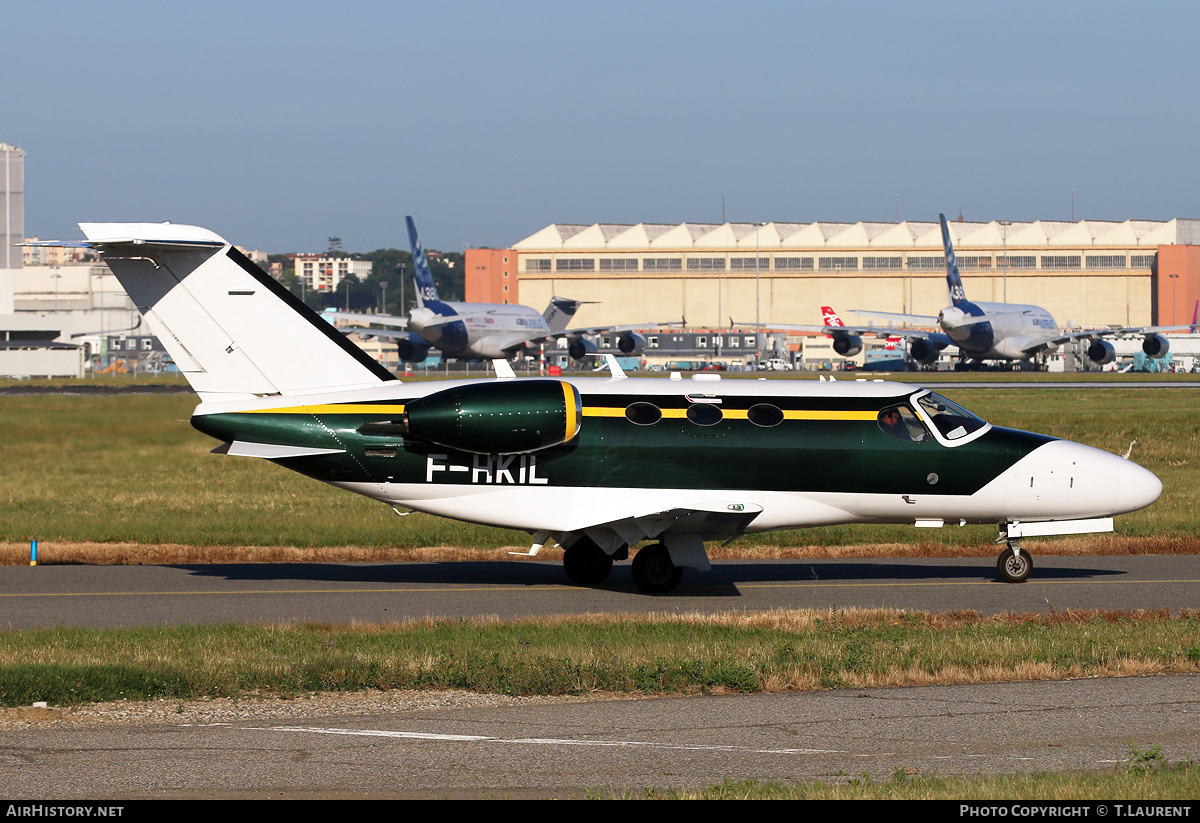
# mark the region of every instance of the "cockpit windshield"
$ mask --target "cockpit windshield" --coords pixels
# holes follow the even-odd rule
[[[933,392],[918,397],[917,402],[943,438],[948,441],[958,440],[986,426],[985,421],[962,407]]]

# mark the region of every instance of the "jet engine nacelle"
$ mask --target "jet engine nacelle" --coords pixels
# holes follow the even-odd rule
[[[634,332],[624,332],[617,338],[617,348],[622,354],[632,356],[640,355],[644,349],[646,344],[646,339],[644,336]]]
[[[581,396],[572,384],[554,380],[483,382],[449,389],[407,402],[402,420],[367,423],[358,429],[362,434],[388,436],[402,435],[450,449],[480,454],[515,454],[532,452],[563,444],[578,435],[582,417]]]
[[[1143,340],[1142,349],[1145,354],[1153,358],[1162,358],[1169,352],[1169,340],[1164,336],[1160,334],[1147,334]]]
[[[397,340],[397,351],[402,362],[420,362],[426,360],[430,348],[429,344],[417,335],[411,335],[407,338],[401,338]]]
[[[863,347],[863,342],[861,336],[853,334],[836,334],[833,340],[833,347],[836,353],[844,357],[851,357],[861,352]]]
[[[943,347],[936,344],[927,338],[918,337],[910,340],[908,350],[910,357],[916,362],[922,365],[929,365],[935,361]]]
[[[1113,362],[1116,356],[1115,350],[1113,346],[1110,342],[1102,340],[1095,340],[1089,346],[1087,350],[1087,355],[1090,360],[1099,365],[1104,365]]]
[[[568,352],[571,358],[575,360],[580,360],[591,354],[595,354],[598,350],[596,344],[591,340],[581,337],[572,337],[568,339]]]

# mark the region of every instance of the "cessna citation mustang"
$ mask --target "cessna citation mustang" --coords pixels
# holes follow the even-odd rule
[[[400,358],[406,362],[422,362],[432,347],[451,358],[509,358],[528,347],[566,337],[568,352],[575,361],[597,352],[597,346],[584,335],[617,332],[616,347],[623,355],[638,356],[646,346],[646,338],[632,330],[652,324],[637,326],[601,326],[567,329],[567,325],[582,303],[576,300],[554,297],[542,315],[532,308],[518,304],[441,302],[413,221],[410,215],[406,220],[414,268],[418,306],[406,317],[366,314],[328,310],[323,314],[331,320],[341,319],[356,323],[398,327],[402,330],[368,328],[355,332],[362,337],[395,340]]]
[[[610,356],[610,377],[517,380],[506,367],[498,378],[401,383],[224,240],[204,228],[169,224],[80,223],[89,243],[111,268],[201,398],[191,425],[222,442],[217,453],[262,459],[390,505],[534,534],[530,556],[551,539],[565,548],[565,572],[576,584],[597,585],[639,543],[650,542],[633,555],[633,580],[645,592],[670,592],[685,569],[708,570],[704,541],[729,540],[745,533],[845,523],[998,523],[1004,548],[997,565],[1002,579],[1022,582],[1033,568],[1021,537],[1112,530],[1112,516],[1150,505],[1162,492],[1158,477],[1127,459],[1066,440],[993,426],[961,407],[923,388],[896,383],[687,379],[626,379]]]
[[[854,313],[869,317],[941,327],[941,333],[902,328],[888,328],[872,326],[852,326],[826,321],[824,326],[804,325],[736,323],[742,326],[761,326],[781,329],[824,332],[834,338],[834,350],[842,356],[851,357],[861,352],[863,335],[908,338],[908,355],[921,366],[934,363],[942,350],[954,345],[959,351],[958,368],[988,360],[1013,361],[1031,360],[1055,352],[1062,346],[1076,340],[1088,340],[1087,357],[1098,366],[1110,363],[1116,358],[1115,348],[1105,337],[1143,335],[1143,353],[1154,358],[1164,358],[1169,350],[1169,341],[1161,332],[1188,330],[1190,326],[1116,327],[1062,333],[1050,313],[1041,306],[998,302],[973,302],[966,299],[945,214],[939,214],[947,274],[947,288],[951,304],[936,316],[916,315],[858,309]]]

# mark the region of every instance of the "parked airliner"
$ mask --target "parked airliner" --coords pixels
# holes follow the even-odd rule
[[[940,328],[940,333],[911,328],[891,328],[872,326],[823,325],[759,324],[764,327],[826,333],[833,337],[835,352],[848,358],[861,352],[863,335],[907,338],[909,357],[921,365],[934,363],[941,352],[949,347],[957,347],[960,367],[987,361],[1026,361],[1053,353],[1072,341],[1088,340],[1087,358],[1099,365],[1110,363],[1117,357],[1113,345],[1104,338],[1143,335],[1143,352],[1152,357],[1161,358],[1169,352],[1169,340],[1161,332],[1189,330],[1189,326],[1114,327],[1068,332],[1061,331],[1050,312],[1040,306],[1014,303],[971,301],[967,299],[959,271],[945,214],[939,214],[947,273],[947,287],[951,305],[943,309],[937,316],[915,315],[860,309],[853,310],[859,315]]]
[[[554,296],[543,314],[521,304],[447,302],[440,299],[411,215],[406,220],[415,272],[418,305],[406,317],[356,313],[327,310],[324,314],[327,318],[344,320],[357,324],[372,324],[397,328],[369,328],[358,332],[362,337],[395,340],[402,361],[419,363],[427,358],[430,349],[437,349],[447,358],[476,359],[510,358],[524,350],[531,353],[534,346],[566,337],[568,352],[576,361],[598,350],[588,336],[608,332],[617,333],[616,347],[622,355],[637,356],[644,350],[646,338],[634,330],[669,324],[609,325],[569,329],[567,325],[582,302]]]

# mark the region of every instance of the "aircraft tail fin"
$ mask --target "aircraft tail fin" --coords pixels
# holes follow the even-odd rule
[[[573,300],[568,298],[552,297],[550,303],[543,314],[548,327],[551,332],[560,332],[566,329],[570,321],[584,301]]]
[[[965,293],[961,279],[949,231],[947,220],[944,214],[939,214],[944,250],[947,273],[947,284],[949,297],[951,304],[956,306],[961,302],[965,301]]]
[[[285,395],[377,385],[396,378],[220,236],[200,227],[162,223],[80,223],[89,242],[112,271],[186,378],[203,400],[277,394]]]
[[[844,327],[845,325],[833,308],[826,306],[821,306],[822,318],[824,325],[831,327]]]
[[[412,216],[406,216],[406,222],[414,268],[414,277],[417,289],[418,305],[423,307],[426,302],[436,303],[440,300],[424,250],[420,243]]]

